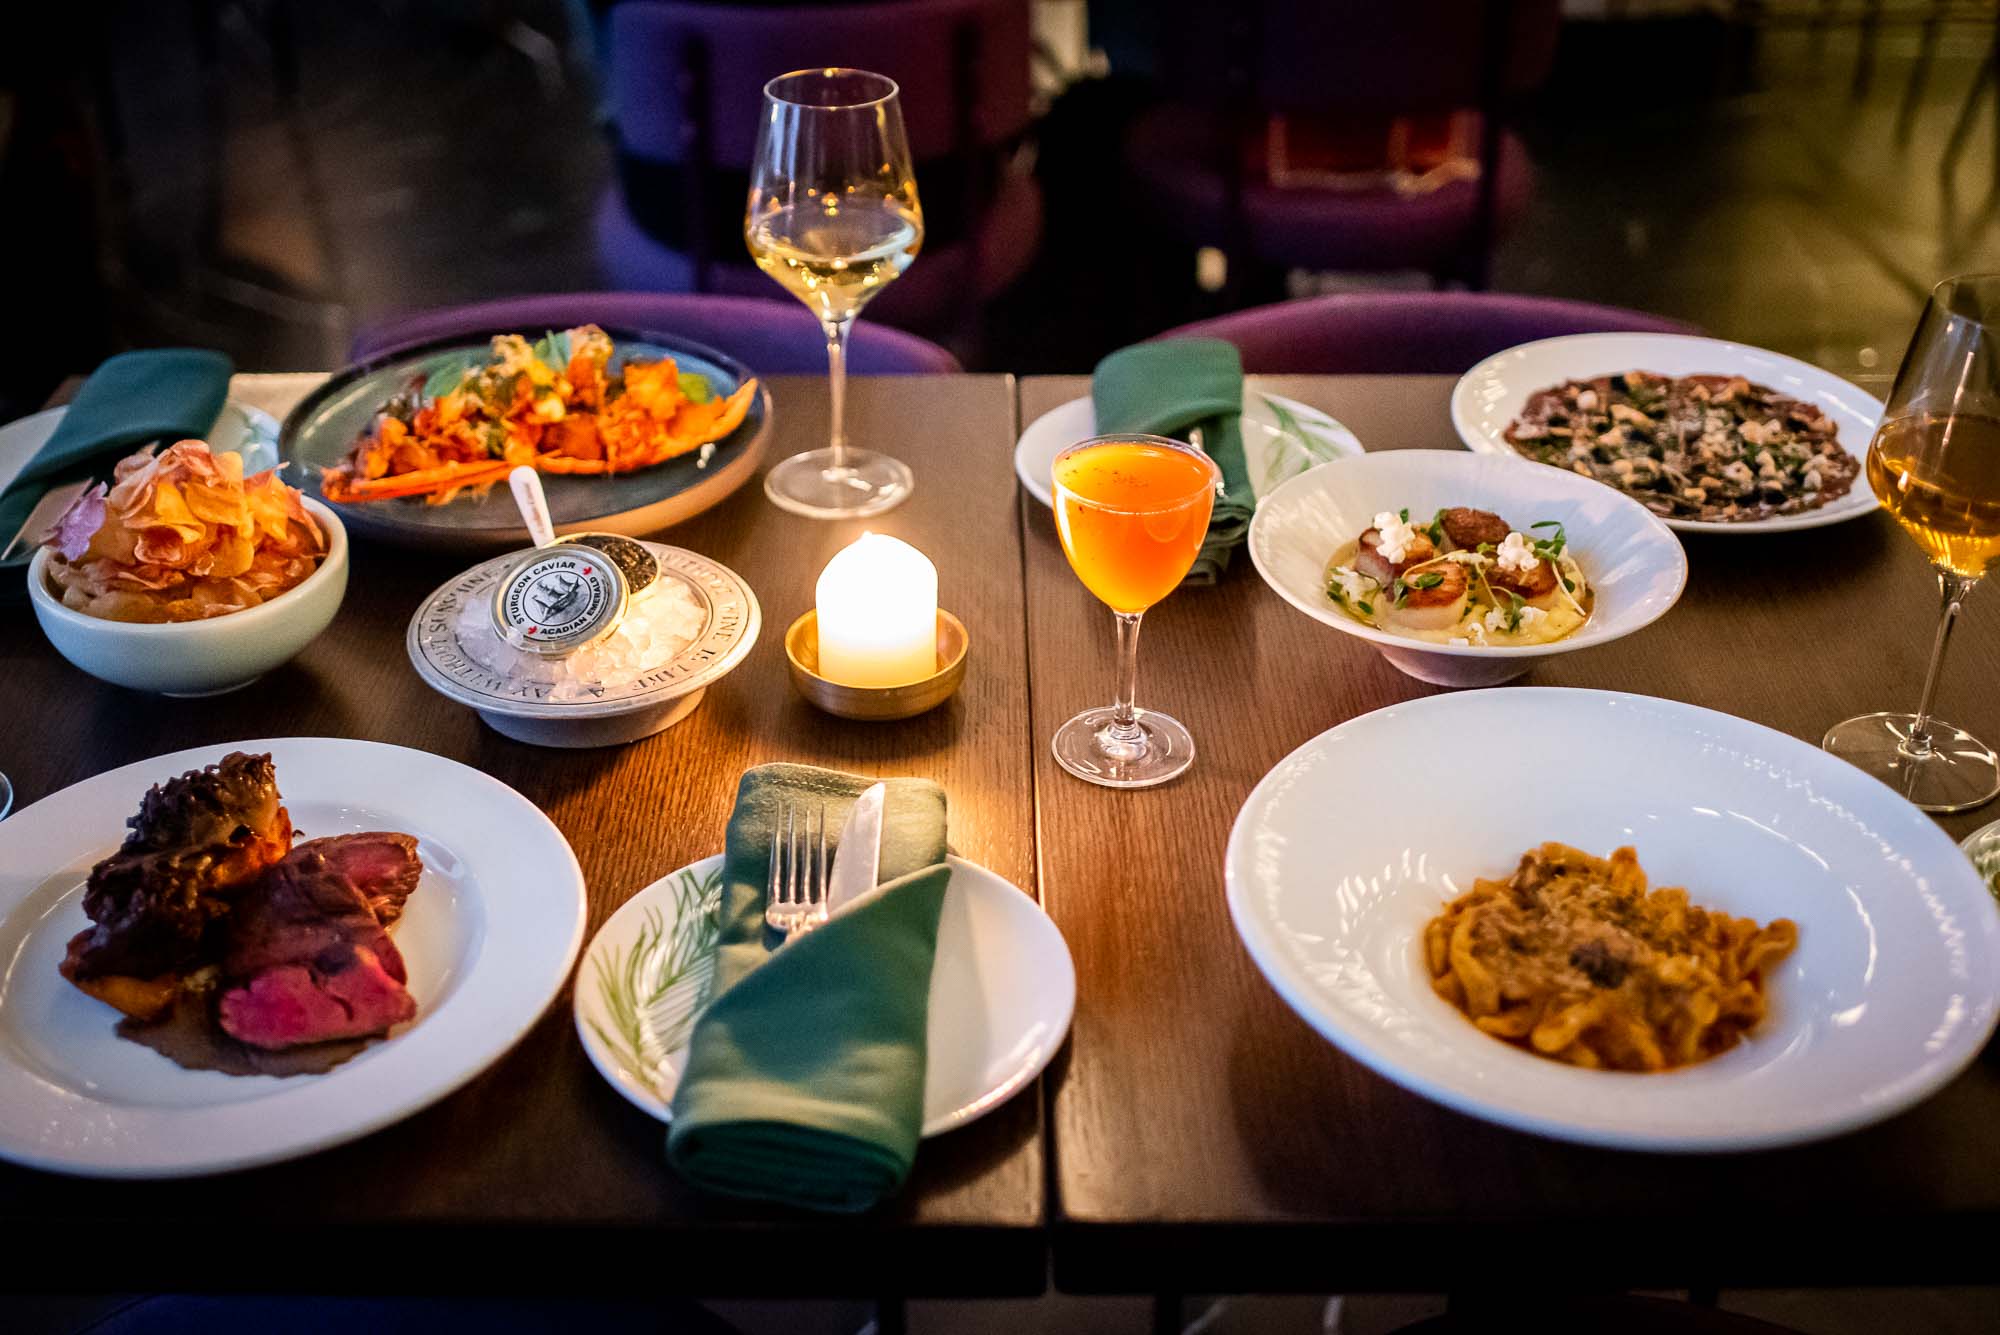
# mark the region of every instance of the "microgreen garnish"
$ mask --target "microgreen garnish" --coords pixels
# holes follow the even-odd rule
[[[1433,570],[1415,575],[1408,582],[1409,587],[1417,589],[1428,589],[1435,588],[1443,582],[1443,575]]]
[[[1374,609],[1371,603],[1364,601],[1359,601],[1354,605],[1365,615],[1373,616]]]
[[[1441,548],[1445,541],[1445,535],[1441,517],[1447,512],[1441,507],[1436,513],[1426,532],[1433,545]]]
[[[1490,555],[1495,549],[1495,545],[1490,542],[1480,542],[1475,549],[1475,553],[1481,555]]]
[[[1566,546],[1566,535],[1563,525],[1558,521],[1542,521],[1531,525],[1531,531],[1547,528],[1554,530],[1553,536],[1535,539],[1531,545],[1533,552],[1538,558],[1553,563],[1556,558],[1562,554]]]
[[[1405,506],[1399,512],[1401,521],[1407,523],[1409,519],[1410,510]]]

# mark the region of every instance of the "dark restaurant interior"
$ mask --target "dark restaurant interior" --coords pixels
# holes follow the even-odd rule
[[[1988,1332],[2000,1329],[2000,805],[2000,612],[1976,586],[2000,561],[2000,5],[1990,0],[351,0],[108,0],[15,14],[0,54],[0,256],[17,334],[0,383],[0,1238],[0,1330],[38,1335],[328,1331],[935,1333]]]

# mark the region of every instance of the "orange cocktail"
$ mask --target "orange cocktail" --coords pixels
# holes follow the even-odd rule
[[[1143,612],[1169,594],[1184,579],[1202,547],[1221,475],[1215,463],[1194,446],[1151,436],[1117,436],[1087,440],[1063,452],[1053,463],[1054,511],[1062,543],[1074,571],[1089,590],[1114,611],[1117,631],[1117,692],[1113,705],[1083,711],[1059,728],[1051,743],[1056,759],[1070,774],[1111,787],[1145,787],[1175,777],[1190,765],[1195,745],[1186,728],[1170,716],[1136,707],[1136,645]]]
[[[1170,593],[1188,573],[1204,539],[1213,503],[1216,471],[1212,461],[1186,447],[1140,439],[1114,439],[1073,449],[1060,456],[1055,465],[1055,513],[1061,538],[1072,567],[1087,588],[1116,612],[1140,613]]]

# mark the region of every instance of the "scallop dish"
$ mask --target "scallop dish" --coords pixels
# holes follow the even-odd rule
[[[1464,507],[1440,508],[1428,521],[1413,521],[1409,510],[1377,513],[1371,526],[1333,553],[1326,570],[1326,597],[1347,615],[1367,625],[1411,639],[1457,646],[1528,646],[1548,644],[1576,632],[1591,616],[1594,594],[1559,521],[1542,521],[1520,531],[1494,512]]]

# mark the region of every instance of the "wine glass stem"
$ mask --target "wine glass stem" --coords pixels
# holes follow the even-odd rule
[[[1935,694],[1948,641],[1964,601],[1974,584],[1974,580],[1951,570],[1941,568],[1937,571],[1941,594],[1941,614],[1920,703],[1903,748],[1913,755],[1925,758],[1932,753],[1933,745],[1930,730]]]
[[[850,315],[822,321],[827,343],[829,374],[831,469],[838,470],[845,468],[846,444],[844,422],[844,405],[848,338],[854,318]]]
[[[1115,740],[1128,743],[1141,742],[1143,734],[1136,721],[1137,708],[1135,703],[1138,641],[1143,612],[1125,613],[1115,613],[1116,623],[1117,683],[1112,722],[1107,730]]]

